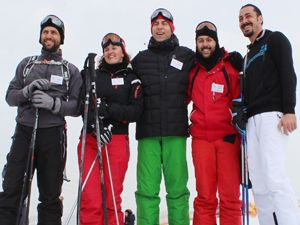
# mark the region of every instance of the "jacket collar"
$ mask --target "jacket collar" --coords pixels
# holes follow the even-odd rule
[[[62,52],[60,48],[59,50],[55,52],[51,52],[47,51],[46,50],[42,48],[40,57],[38,58],[41,60],[45,60],[49,61],[52,60],[57,61],[61,61],[63,59],[62,56]]]
[[[172,34],[170,38],[167,40],[161,42],[157,42],[153,37],[151,37],[148,45],[148,49],[150,49],[156,51],[172,51],[175,47],[179,46],[179,42],[178,39],[175,34]]]
[[[263,29],[256,38],[254,42],[249,44],[248,46],[247,44],[247,48],[250,49],[264,37],[266,33],[266,29]]]

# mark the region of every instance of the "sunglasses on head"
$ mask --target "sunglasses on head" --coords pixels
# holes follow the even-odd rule
[[[217,32],[217,28],[216,27],[213,23],[206,21],[199,23],[196,28],[196,31],[203,29],[205,27],[206,27],[210,30]]]
[[[101,44],[102,48],[105,48],[111,44],[113,45],[120,46],[125,46],[124,40],[118,35],[113,33],[108,33],[110,34],[105,35],[103,39],[102,40]]]
[[[64,29],[64,23],[57,17],[53,15],[49,15],[47,16],[42,20],[40,25],[42,26],[48,22],[50,20],[52,24],[53,24]]]
[[[158,8],[160,9],[156,9],[152,14],[151,17],[151,21],[152,21],[158,17],[160,15],[167,19],[171,21],[173,21],[173,17],[169,11],[165,9],[161,8]]]

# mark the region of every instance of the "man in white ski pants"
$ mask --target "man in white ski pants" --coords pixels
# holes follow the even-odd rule
[[[249,173],[253,188],[254,199],[258,210],[259,221],[260,225],[300,225],[299,209],[297,206],[296,197],[285,171],[285,151],[288,138],[288,134],[294,131],[297,127],[295,112],[296,96],[296,75],[293,67],[292,52],[290,43],[286,37],[280,32],[273,32],[262,28],[263,20],[261,12],[257,7],[251,4],[247,4],[240,9],[239,18],[239,22],[240,28],[244,36],[249,38],[250,42],[249,49],[244,62],[244,75],[245,79],[244,92],[245,99],[247,106],[247,114],[248,122],[246,127],[247,139],[247,146]]]

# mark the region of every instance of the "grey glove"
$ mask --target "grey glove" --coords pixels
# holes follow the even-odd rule
[[[37,90],[32,93],[32,100],[31,100],[34,107],[46,109],[51,111],[54,113],[58,113],[60,109],[61,105],[60,99],[58,98],[54,98],[50,96],[44,92],[39,90]]]
[[[26,98],[31,98],[32,93],[37,89],[40,90],[48,90],[50,88],[51,84],[48,79],[38,79],[31,82],[31,83],[23,88],[23,96]]]

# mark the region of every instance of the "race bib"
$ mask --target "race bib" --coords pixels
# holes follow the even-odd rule
[[[63,77],[56,75],[51,75],[50,82],[54,84],[58,84],[61,85],[63,84]]]
[[[211,91],[214,92],[219,93],[223,93],[224,91],[224,85],[220,84],[212,83],[212,87]]]
[[[183,65],[183,63],[178,60],[174,58],[173,57],[170,65],[175,68],[179,70],[181,70]]]
[[[112,78],[112,85],[124,85],[124,79],[122,78]]]

